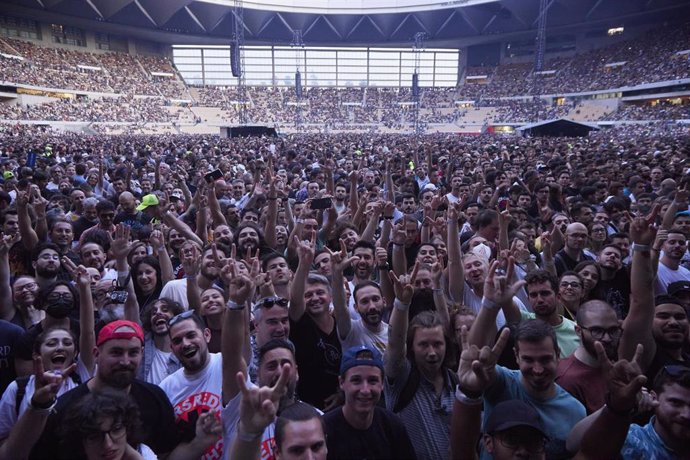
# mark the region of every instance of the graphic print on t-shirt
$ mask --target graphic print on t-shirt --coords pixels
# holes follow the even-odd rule
[[[221,408],[221,399],[219,395],[209,392],[201,392],[190,395],[174,405],[174,409],[176,422],[179,432],[184,433],[195,433],[196,425],[198,419],[204,412],[214,412]],[[221,437],[215,444],[205,451],[201,459],[204,460],[216,460],[222,458],[223,446],[223,441]]]

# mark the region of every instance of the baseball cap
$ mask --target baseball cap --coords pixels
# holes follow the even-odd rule
[[[142,211],[148,207],[150,206],[154,206],[159,204],[159,201],[156,195],[152,194],[148,194],[143,197],[141,203],[136,209],[138,211]]]
[[[676,296],[677,294],[682,292],[686,292],[690,293],[690,280],[683,280],[670,283],[667,287],[667,293],[672,296]]]
[[[356,346],[350,348],[343,353],[340,369],[340,375],[344,375],[350,368],[358,366],[374,366],[380,368],[382,372],[384,372],[383,361],[380,352],[374,348],[364,345]]]
[[[547,437],[539,415],[533,407],[521,400],[513,399],[512,400],[502,401],[494,407],[486,422],[485,433],[491,433],[500,432],[511,428],[524,426],[532,428],[538,431],[545,437]]]
[[[3,178],[6,180],[11,179],[15,177],[13,172],[11,171],[4,171],[3,174]]]
[[[105,325],[99,332],[96,345],[99,346],[110,340],[138,338],[143,346],[144,340],[144,334],[142,328],[137,324],[131,321],[125,320],[116,320]]]
[[[675,214],[675,217],[685,216],[686,217],[690,217],[690,210],[686,210],[684,211],[680,211]]]

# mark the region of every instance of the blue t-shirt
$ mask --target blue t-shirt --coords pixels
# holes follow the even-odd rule
[[[652,417],[649,423],[643,426],[632,424],[629,429],[627,437],[621,450],[621,457],[625,460],[646,460],[650,459],[659,460],[674,460],[680,458],[680,456],[667,447],[654,428],[655,417]]]
[[[572,453],[568,452],[566,448],[566,440],[573,426],[587,415],[583,405],[560,386],[556,384],[556,395],[549,400],[537,400],[530,396],[520,381],[520,370],[511,370],[501,366],[496,366],[496,379],[493,384],[484,394],[484,416],[483,425],[485,425],[488,418],[495,405],[503,401],[514,399],[521,400],[533,407],[539,414],[549,439],[546,448],[546,458],[550,460],[567,459],[572,457]],[[482,449],[481,460],[488,460],[492,457]]]

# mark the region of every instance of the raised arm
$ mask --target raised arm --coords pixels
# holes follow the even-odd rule
[[[477,453],[477,445],[481,436],[481,417],[483,406],[483,399],[472,400],[461,395],[461,399],[455,399],[453,405],[450,430],[451,460],[475,460],[478,458]]]
[[[294,237],[299,261],[297,269],[294,275],[290,291],[290,299],[289,316],[292,321],[296,322],[300,320],[305,312],[305,305],[304,296],[306,281],[314,259],[315,249],[315,241],[312,234],[312,241],[300,241],[296,236]]]
[[[360,239],[365,241],[374,242],[376,229],[377,229],[383,209],[384,205],[382,202],[377,202],[373,207],[369,216],[368,222],[366,227],[362,234]]]
[[[213,226],[222,225],[227,225],[227,222],[221,210],[220,204],[215,192],[215,187],[212,186],[207,189],[207,201],[211,215],[211,221]],[[178,182],[184,183],[183,179]]]
[[[246,309],[254,288],[251,278],[237,270],[234,261],[230,260],[221,272],[221,276],[227,287],[228,300],[227,310],[224,316],[222,331],[222,344],[221,342],[223,377],[223,401],[224,405],[237,396],[241,388],[238,384],[236,377],[238,371],[246,375],[247,365],[243,355],[243,351],[245,344],[245,335],[248,328]]]
[[[91,289],[91,279],[89,274],[83,264],[77,267],[68,257],[63,257],[62,262],[65,267],[69,267],[68,269],[76,282],[78,289],[80,302],[79,309],[80,328],[79,345],[85,352],[80,354],[79,358],[91,377],[95,372],[95,361],[92,353],[85,351],[94,349],[96,341],[95,336],[95,324],[93,299]]]
[[[160,230],[154,230],[151,234],[149,240],[153,248],[154,254],[156,254],[161,268],[161,280],[163,285],[174,279],[174,270],[171,259],[167,250],[164,233]]]
[[[499,251],[504,250],[510,249],[508,231],[510,223],[512,219],[511,215],[508,209],[506,209],[500,212],[498,222],[499,220]]]
[[[10,281],[11,276],[10,272],[9,257],[9,252],[12,246],[19,240],[20,236],[16,234],[13,236],[5,235],[1,235],[0,244],[0,299],[12,299],[12,291]],[[12,302],[10,301],[0,302],[0,317],[9,321],[13,313]]]
[[[431,269],[432,281],[433,297],[437,312],[443,324],[444,330],[450,333],[451,331],[450,317],[444,292],[443,285],[443,280],[444,266],[441,258],[439,256],[439,260],[432,264]]]
[[[331,252],[332,274],[332,297],[334,308],[334,312],[337,330],[340,339],[343,340],[347,337],[351,329],[351,318],[348,309],[347,298],[344,286],[345,278],[343,274],[344,270],[351,265],[358,263],[359,257],[348,257],[345,243],[341,240],[340,242],[341,250],[335,253]]]
[[[188,225],[168,211],[165,211],[160,214],[161,221],[167,225],[168,227],[173,228],[179,233],[187,239],[193,240],[195,242],[200,246],[204,247],[204,241],[196,235]]]
[[[579,455],[585,458],[619,458],[621,450],[624,445],[632,419],[629,415],[637,405],[640,395],[640,391],[646,380],[639,365],[639,360],[644,352],[641,345],[637,346],[633,359],[629,361],[622,359],[614,364],[610,362],[601,343],[595,341],[595,347],[601,367],[608,389],[608,398],[605,406],[576,424],[567,441],[567,447],[569,451],[579,450]]]
[[[392,381],[396,379],[403,367],[406,356],[406,338],[408,329],[409,317],[408,312],[414,291],[414,284],[419,266],[420,265],[416,264],[411,275],[404,275],[397,277],[394,272],[389,273],[389,277],[393,284],[395,292],[395,299],[390,319],[389,330],[389,340],[384,357],[385,372],[386,378]]]
[[[492,385],[495,380],[496,374],[496,364],[507,343],[510,333],[509,329],[504,329],[492,349],[488,346],[480,347],[469,342],[466,326],[462,326],[461,333],[461,347],[462,351],[457,374],[459,383],[458,386],[461,392],[470,398],[477,398],[482,395],[484,391]]]
[[[267,247],[275,249],[276,245],[276,233],[275,229],[277,222],[277,218],[278,212],[276,183],[272,175],[272,172],[269,168],[268,172],[269,188],[267,195],[266,217],[265,221],[264,230],[265,243]]]
[[[27,192],[21,191],[18,190],[16,200],[19,232],[23,246],[27,249],[33,248],[38,244],[39,240],[37,233],[33,229],[28,209],[29,203],[29,196]]]
[[[115,231],[115,235],[111,242],[110,252],[116,260],[116,267],[118,274],[117,285],[125,289],[128,294],[124,306],[124,313],[125,319],[141,324],[140,310],[133,284],[129,266],[127,260],[127,256],[131,249],[132,245],[129,240],[131,228],[124,224],[118,224]]]
[[[459,241],[459,233],[458,224],[460,203],[450,204],[447,212],[448,232],[447,244],[448,256],[448,275],[449,293],[452,300],[456,302],[462,302],[465,283],[460,242]]]
[[[656,230],[653,223],[660,208],[657,204],[648,216],[633,219],[630,226],[630,236],[633,242],[632,250],[630,308],[623,325],[623,333],[619,345],[619,357],[623,359],[632,359],[638,343],[644,346],[644,353],[639,362],[643,372],[647,369],[656,353],[657,348],[652,331],[652,325],[654,318],[654,270],[651,264],[651,246],[655,240]]]
[[[469,343],[478,347],[489,345],[492,341],[496,334],[496,319],[500,309],[507,310],[511,308],[518,310],[513,304],[512,298],[518,290],[525,284],[523,279],[509,286],[508,281],[512,276],[512,264],[510,261],[506,275],[498,275],[496,272],[500,265],[500,261],[494,261],[491,265],[484,284],[484,291],[481,308],[475,320],[469,333]],[[506,319],[512,315],[506,312]]]
[[[189,305],[189,309],[196,311],[199,314],[201,314],[201,291],[197,279],[200,271],[201,261],[201,255],[200,251],[196,245],[190,245],[191,247],[185,254],[181,254],[181,262],[185,275],[187,281],[186,286],[186,293]]]
[[[407,261],[405,251],[405,241],[406,237],[404,219],[400,219],[393,227],[392,248],[392,268],[395,273],[399,275],[404,275],[407,271]]]
[[[667,209],[666,213],[664,214],[661,226],[661,229],[665,230],[669,230],[672,228],[676,213],[680,211],[684,211],[688,209],[688,200],[690,192],[684,187],[677,189],[674,199]]]

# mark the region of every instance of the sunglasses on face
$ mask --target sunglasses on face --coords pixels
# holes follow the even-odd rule
[[[187,319],[191,318],[195,314],[194,310],[188,310],[175,316],[171,318],[168,322],[168,326],[171,327],[180,322]]]

